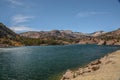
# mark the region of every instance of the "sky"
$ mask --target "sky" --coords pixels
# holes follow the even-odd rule
[[[104,31],[111,31],[120,28],[120,0],[0,0],[0,22],[1,22],[13,30],[18,33],[20,32],[31,31],[40,31],[59,30],[71,30],[75,32],[91,33],[91,32],[103,30]]]

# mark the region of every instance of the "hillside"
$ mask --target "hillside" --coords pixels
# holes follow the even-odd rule
[[[21,37],[14,32],[5,26],[4,24],[0,23],[0,47],[4,47],[15,46],[19,46],[23,45],[19,40],[20,38]]]
[[[19,35],[20,34],[17,34],[5,26],[4,24],[0,23],[0,47],[4,47],[15,46],[31,46],[36,45],[34,46],[39,45],[58,45],[69,44],[73,44],[77,43],[78,40],[79,42],[79,38],[76,37],[79,35],[83,35],[80,33],[74,33],[73,35],[72,31],[67,30],[65,31],[61,31],[55,30],[48,32],[42,32],[44,31],[40,32],[26,32]],[[24,36],[19,36],[22,35]]]
[[[21,35],[19,36],[23,36],[29,38],[33,38],[45,40],[56,40],[56,41],[61,43],[62,44],[91,44],[106,45],[120,45],[120,35],[119,37],[120,33],[120,29],[118,29],[110,32],[98,31],[93,33],[87,34],[86,34],[79,32],[73,32],[69,30],[60,30],[44,31],[37,32],[35,31],[31,31],[19,34]]]
[[[71,39],[76,38],[77,39],[82,38],[88,36],[84,34],[79,32],[73,32],[70,30],[53,30],[51,31],[42,31],[38,32],[34,31],[24,32],[26,33],[21,33],[20,36],[22,36],[32,38],[47,38],[48,36],[48,38],[52,37],[59,38],[66,38]]]
[[[17,36],[17,34],[5,26],[4,24],[0,23],[0,38],[5,37],[13,38]]]
[[[86,39],[99,36],[106,33],[107,32],[102,31],[98,31],[93,33],[87,33],[89,34],[78,32],[73,32],[70,30],[54,30],[50,31],[38,31],[40,32],[36,31],[31,31],[25,32],[20,34],[20,36],[28,38],[30,38],[35,39],[33,38],[44,40],[50,40],[54,41],[53,40],[58,42],[56,43],[65,44],[75,44],[80,43],[78,42],[82,39]]]
[[[69,30],[53,30],[51,31],[38,31],[40,32],[33,31],[25,32],[20,34],[21,37],[29,38],[34,39],[38,39],[42,42],[38,42],[41,44],[45,44],[45,45],[47,44],[50,45],[48,44],[53,45],[59,44],[57,45],[64,44],[74,44],[78,43],[81,38],[84,38],[88,36],[84,34],[79,32],[73,32]]]
[[[79,43],[80,44],[92,44],[105,45],[120,45],[120,29],[118,29],[116,30],[102,34],[98,36],[89,37],[81,39]]]
[[[91,33],[91,36],[96,37],[104,34],[108,32],[100,31],[95,31],[97,32]]]
[[[119,29],[112,31],[102,35],[96,37],[99,38],[100,37],[102,39],[120,39],[120,29]]]
[[[109,32],[105,33],[107,32],[100,31],[89,34],[85,34],[80,32],[73,32],[70,30],[60,30],[44,31],[38,31],[40,32],[34,31],[30,31],[19,34],[17,34],[5,26],[4,24],[0,23],[0,47],[13,46],[31,46],[36,45],[34,46],[39,45],[56,45],[73,44],[90,44],[107,45],[120,45],[120,29],[119,29]]]

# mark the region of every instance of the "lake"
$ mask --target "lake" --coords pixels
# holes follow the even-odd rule
[[[23,47],[5,48],[0,48],[0,80],[59,80],[61,74],[65,72],[68,69],[72,69],[83,66],[94,60],[99,58],[105,55],[106,54],[117,50],[120,49],[120,46],[107,46],[89,45],[64,45],[60,46],[56,45],[58,46],[29,46]]]

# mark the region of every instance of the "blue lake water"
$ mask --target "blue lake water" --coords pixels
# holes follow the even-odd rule
[[[85,65],[91,61],[92,61],[105,55],[106,54],[117,50],[120,49],[120,46],[107,46],[89,45],[65,45],[61,46],[32,46],[10,48],[0,48],[0,80],[59,80],[59,75],[61,74],[68,69],[76,68]]]

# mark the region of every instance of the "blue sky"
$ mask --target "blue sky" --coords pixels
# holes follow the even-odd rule
[[[39,31],[43,30],[44,31],[57,29],[62,30],[71,30],[75,32],[77,31],[78,32],[90,33],[96,31],[102,30],[106,31],[110,31],[120,28],[120,4],[119,0],[0,0],[0,21],[16,32],[33,31]]]

